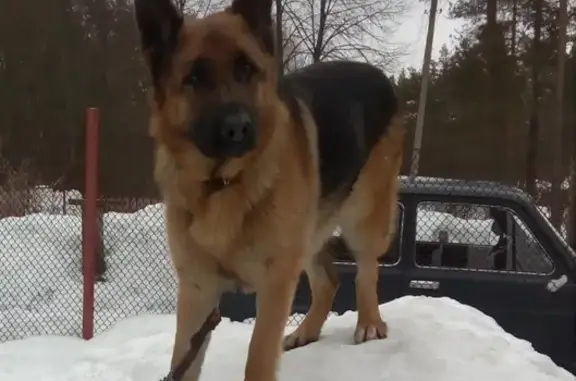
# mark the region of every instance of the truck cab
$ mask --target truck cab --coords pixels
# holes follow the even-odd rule
[[[379,295],[381,304],[406,295],[424,295],[432,297],[448,297],[476,308],[495,319],[502,328],[516,337],[527,340],[538,352],[548,355],[559,365],[576,375],[576,255],[529,195],[517,188],[493,182],[401,177],[397,211],[398,215],[395,241],[380,260]],[[339,271],[341,283],[332,310],[337,314],[356,309],[354,283],[356,264],[344,244],[334,261]],[[243,320],[255,314],[253,296],[236,296],[228,296],[223,302],[223,314],[234,320]],[[310,293],[304,273],[293,304],[293,312],[305,314],[310,306]]]

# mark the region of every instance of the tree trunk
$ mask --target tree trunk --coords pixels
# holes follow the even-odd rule
[[[571,160],[570,183],[569,191],[570,203],[570,210],[569,223],[567,229],[567,235],[568,241],[571,247],[576,250],[576,115],[573,114],[572,125],[572,134],[571,138],[572,142],[571,149]],[[570,70],[571,72],[572,94],[571,94],[573,101],[576,101],[576,44],[573,44],[571,52],[571,65]]]
[[[488,28],[492,28],[496,25],[497,19],[497,0],[487,0],[487,26]]]
[[[486,17],[487,20],[484,33],[485,46],[486,50],[487,66],[489,77],[489,120],[495,133],[492,138],[492,151],[500,153],[493,158],[500,157],[500,160],[491,162],[491,165],[497,168],[495,175],[497,180],[505,182],[511,181],[510,171],[511,159],[513,144],[509,144],[511,136],[507,106],[511,95],[510,90],[511,83],[508,75],[506,67],[508,59],[506,46],[502,29],[497,20],[497,0],[487,0]]]
[[[564,112],[563,108],[564,100],[565,69],[566,55],[566,50],[567,8],[567,0],[560,0],[559,6],[558,23],[558,37],[556,79],[555,120],[554,144],[552,152],[554,152],[553,165],[551,208],[551,222],[560,231],[563,220],[564,214],[564,205],[561,186],[564,180],[563,159],[563,134],[564,128],[563,120]]]
[[[534,0],[534,37],[532,49],[532,101],[529,125],[528,143],[526,159],[526,189],[529,194],[536,198],[536,165],[540,124],[539,120],[540,98],[541,89],[540,78],[540,53],[542,18],[542,0]]]
[[[506,121],[507,125],[507,133],[506,140],[507,146],[506,150],[507,154],[504,159],[508,161],[507,169],[510,171],[507,174],[511,183],[516,184],[522,180],[519,169],[518,163],[519,151],[516,141],[518,140],[517,129],[518,120],[510,115],[516,115],[515,111],[512,111],[507,117]],[[510,87],[514,93],[509,95],[511,95],[510,99],[519,98],[519,89],[516,82],[517,78],[518,65],[517,62],[517,34],[518,12],[518,0],[512,0],[512,18],[511,41],[510,49],[511,59],[510,63],[512,76],[511,79]],[[517,103],[515,100],[512,105],[513,108]]]
[[[326,26],[327,16],[328,18],[327,0],[320,0],[320,10],[319,19],[318,32],[316,38],[316,42],[312,56],[313,62],[315,63],[320,61],[322,57]]]
[[[513,0],[512,7],[512,20],[511,41],[511,54],[513,58],[514,72],[515,74],[516,70],[516,43],[517,35],[516,31],[517,27],[518,5],[518,0]]]

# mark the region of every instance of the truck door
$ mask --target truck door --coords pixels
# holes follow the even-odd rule
[[[572,273],[564,260],[545,237],[551,237],[526,210],[513,204],[506,206],[493,204],[487,199],[464,199],[457,201],[422,199],[416,206],[416,222],[412,242],[406,241],[406,250],[412,251],[412,266],[406,270],[405,293],[411,295],[446,296],[476,308],[495,319],[507,332],[532,343],[537,351],[547,354],[560,365],[567,366],[568,356],[574,353],[575,324]]]

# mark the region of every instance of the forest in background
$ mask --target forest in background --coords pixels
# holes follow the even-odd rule
[[[555,155],[561,153],[562,180],[569,177],[572,157],[574,153],[576,94],[576,48],[575,44],[576,10],[574,2],[569,2],[569,14],[567,54],[564,74],[563,117],[562,128],[559,132],[555,125],[558,46],[558,1],[534,0],[490,0],[486,1],[460,0],[454,2],[448,11],[448,17],[467,19],[467,25],[456,37],[453,51],[442,48],[438,60],[432,61],[422,151],[421,174],[468,179],[495,180],[524,187],[534,195],[537,178],[552,184]],[[409,130],[413,133],[422,73],[417,69],[404,70],[397,79],[397,85],[408,113]],[[558,131],[562,136],[562,150],[555,145]]]
[[[84,130],[85,108],[93,105],[101,110],[100,189],[104,197],[155,197],[157,192],[152,180],[152,141],[148,135],[147,76],[139,48],[131,0],[3,0],[0,4],[0,184],[13,187],[46,184],[59,189],[84,189]],[[538,179],[550,183],[566,206],[569,198],[558,179],[569,178],[576,151],[576,1],[568,0],[567,54],[563,82],[562,129],[557,128],[557,100],[559,17],[559,0],[454,0],[442,10],[447,17],[465,20],[465,26],[455,37],[453,50],[443,48],[439,60],[432,61],[419,174],[425,176],[493,180],[521,186],[536,196]],[[288,72],[311,62],[349,57],[374,63],[390,72],[403,52],[391,41],[397,22],[406,10],[407,0],[278,0],[274,11],[282,21],[278,34],[283,46],[283,59],[278,62],[279,70]],[[394,78],[407,118],[408,130],[403,173],[409,173],[413,137],[422,73],[416,69],[407,69]],[[229,2],[202,0],[175,0],[184,13],[200,15],[223,6]]]

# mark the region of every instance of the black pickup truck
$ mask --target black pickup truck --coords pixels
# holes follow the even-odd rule
[[[398,209],[398,229],[394,244],[381,260],[379,286],[379,298],[382,303],[407,295],[445,296],[477,308],[493,318],[508,332],[531,343],[536,350],[549,356],[559,365],[576,374],[576,255],[533,202],[528,195],[519,189],[489,182],[421,178],[409,179],[402,176]],[[335,261],[340,271],[341,284],[332,310],[339,313],[355,309],[354,286],[355,264],[344,247]],[[234,295],[226,295],[221,306],[223,315],[239,322],[255,315],[253,295]],[[293,313],[306,313],[310,302],[307,280],[303,275],[293,306]]]

